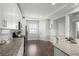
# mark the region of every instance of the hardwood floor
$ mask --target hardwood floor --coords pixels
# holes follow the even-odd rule
[[[28,40],[26,45],[25,48],[25,54],[23,55],[28,56],[53,56],[54,54],[54,49],[52,43],[51,43],[48,41],[36,40]]]

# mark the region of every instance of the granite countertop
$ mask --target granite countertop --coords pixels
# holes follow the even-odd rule
[[[61,40],[63,41],[59,41],[59,43],[57,43],[53,44],[53,45],[65,53],[70,56],[79,56],[79,44],[73,44],[67,41]]]
[[[21,44],[21,38],[17,38],[13,39],[9,44],[0,45],[0,56],[13,56],[17,55],[18,52],[20,48]]]

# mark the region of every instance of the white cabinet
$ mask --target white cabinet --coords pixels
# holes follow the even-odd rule
[[[54,47],[54,56],[67,56],[67,54],[66,54],[58,49],[59,48]]]
[[[18,28],[18,21],[21,21],[22,20],[22,16],[18,7],[16,3],[4,3],[0,4],[2,5],[2,12],[1,10],[2,14],[1,13],[2,17],[2,21],[4,21],[4,19],[7,23],[5,24],[7,24],[7,28],[16,29]],[[1,24],[3,25],[3,23]],[[0,6],[0,8],[1,8],[1,7]],[[2,27],[3,27],[4,26],[2,26]]]
[[[24,38],[22,38],[21,41],[21,45],[19,50],[17,54],[17,56],[23,56],[24,50]]]

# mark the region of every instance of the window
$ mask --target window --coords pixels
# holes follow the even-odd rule
[[[36,24],[32,23],[34,24],[29,24],[29,33],[37,33],[37,24]]]

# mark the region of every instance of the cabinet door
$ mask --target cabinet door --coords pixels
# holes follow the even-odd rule
[[[67,55],[55,47],[54,48],[54,56],[67,56]]]

